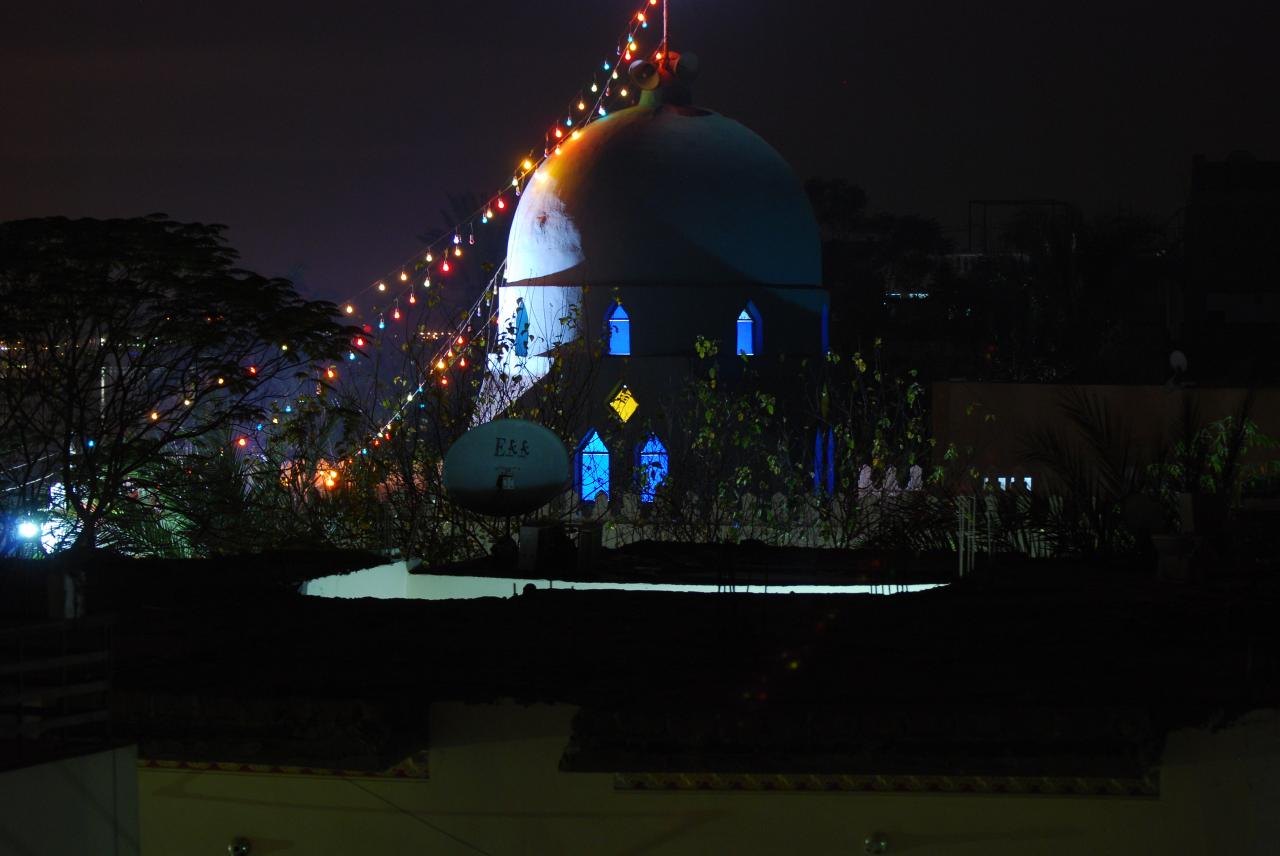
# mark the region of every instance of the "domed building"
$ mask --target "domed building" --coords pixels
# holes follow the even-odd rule
[[[738,122],[690,103],[693,57],[671,53],[659,68],[647,63],[633,66],[632,77],[644,91],[638,105],[614,113],[566,136],[558,152],[546,160],[528,180],[511,224],[504,283],[498,290],[498,327],[509,346],[490,356],[486,420],[549,373],[560,349],[572,342],[598,342],[601,355],[593,370],[592,393],[574,464],[579,495],[588,500],[611,493],[641,465],[666,472],[665,440],[655,432],[630,439],[635,448],[615,448],[629,432],[619,429],[678,390],[693,368],[695,340],[700,336],[717,341],[727,368],[740,363],[739,354],[776,361],[777,354],[816,355],[826,351],[828,297],[821,284],[820,235],[803,187],[784,159],[763,139]],[[497,394],[497,378],[521,378],[513,393]]]

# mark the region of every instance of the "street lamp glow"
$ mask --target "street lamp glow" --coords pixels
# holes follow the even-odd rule
[[[17,531],[20,538],[28,540],[35,538],[39,533],[39,526],[35,523],[29,520],[20,522],[17,528]]]

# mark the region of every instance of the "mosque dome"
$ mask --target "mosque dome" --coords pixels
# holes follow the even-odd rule
[[[560,154],[551,156],[531,177],[515,212],[509,237],[506,278],[512,284],[608,287],[621,286],[757,285],[819,287],[821,283],[820,240],[816,222],[802,186],[786,161],[762,138],[738,122],[711,111],[687,105],[661,102],[626,108],[586,126],[575,140],[567,127]]]

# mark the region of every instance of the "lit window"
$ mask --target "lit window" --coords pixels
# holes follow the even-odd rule
[[[813,478],[815,492],[820,492],[825,488],[827,493],[834,493],[835,481],[835,448],[834,431],[818,428],[815,437],[815,448]]]
[[[625,384],[620,387],[610,401],[609,405],[624,424],[634,415],[638,407],[638,400]]]
[[[615,303],[613,308],[608,317],[609,342],[608,353],[612,355],[630,355],[631,351],[630,336],[630,326],[629,317],[621,304]]]
[[[829,304],[823,303],[821,310],[821,329],[820,333],[821,339],[821,349],[824,354],[830,353],[830,347],[829,318],[830,313]]]
[[[514,349],[517,356],[522,357],[528,357],[529,329],[529,316],[522,297],[518,297],[515,318],[515,334]]]
[[[580,495],[583,501],[595,501],[600,494],[609,495],[610,472],[609,451],[597,431],[592,430],[587,436],[580,447],[578,455],[578,479]]]
[[[759,314],[752,303],[748,302],[737,318],[736,329],[736,353],[740,355],[754,355],[759,350],[760,340],[760,319]]]
[[[658,486],[667,478],[669,466],[668,452],[656,435],[650,435],[640,450],[638,465],[640,484],[640,501],[646,503],[653,503]]]

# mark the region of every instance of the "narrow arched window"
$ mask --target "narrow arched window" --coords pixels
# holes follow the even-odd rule
[[[631,349],[629,316],[620,303],[615,303],[608,317],[608,353],[612,355],[630,355]]]
[[[598,495],[603,494],[608,497],[610,493],[610,471],[609,450],[598,433],[592,429],[579,447],[577,470],[579,493],[582,500],[588,502],[595,501]]]
[[[669,466],[669,454],[657,436],[650,434],[640,449],[638,455],[638,474],[640,485],[640,501],[646,503],[653,503],[658,488],[667,477]]]
[[[528,314],[523,297],[518,297],[514,323],[515,330],[514,349],[517,356],[522,357],[528,357],[529,331],[530,326]]]
[[[735,352],[740,355],[754,355],[760,350],[761,338],[761,327],[759,313],[749,300],[747,304],[741,311],[736,321],[736,345]]]

